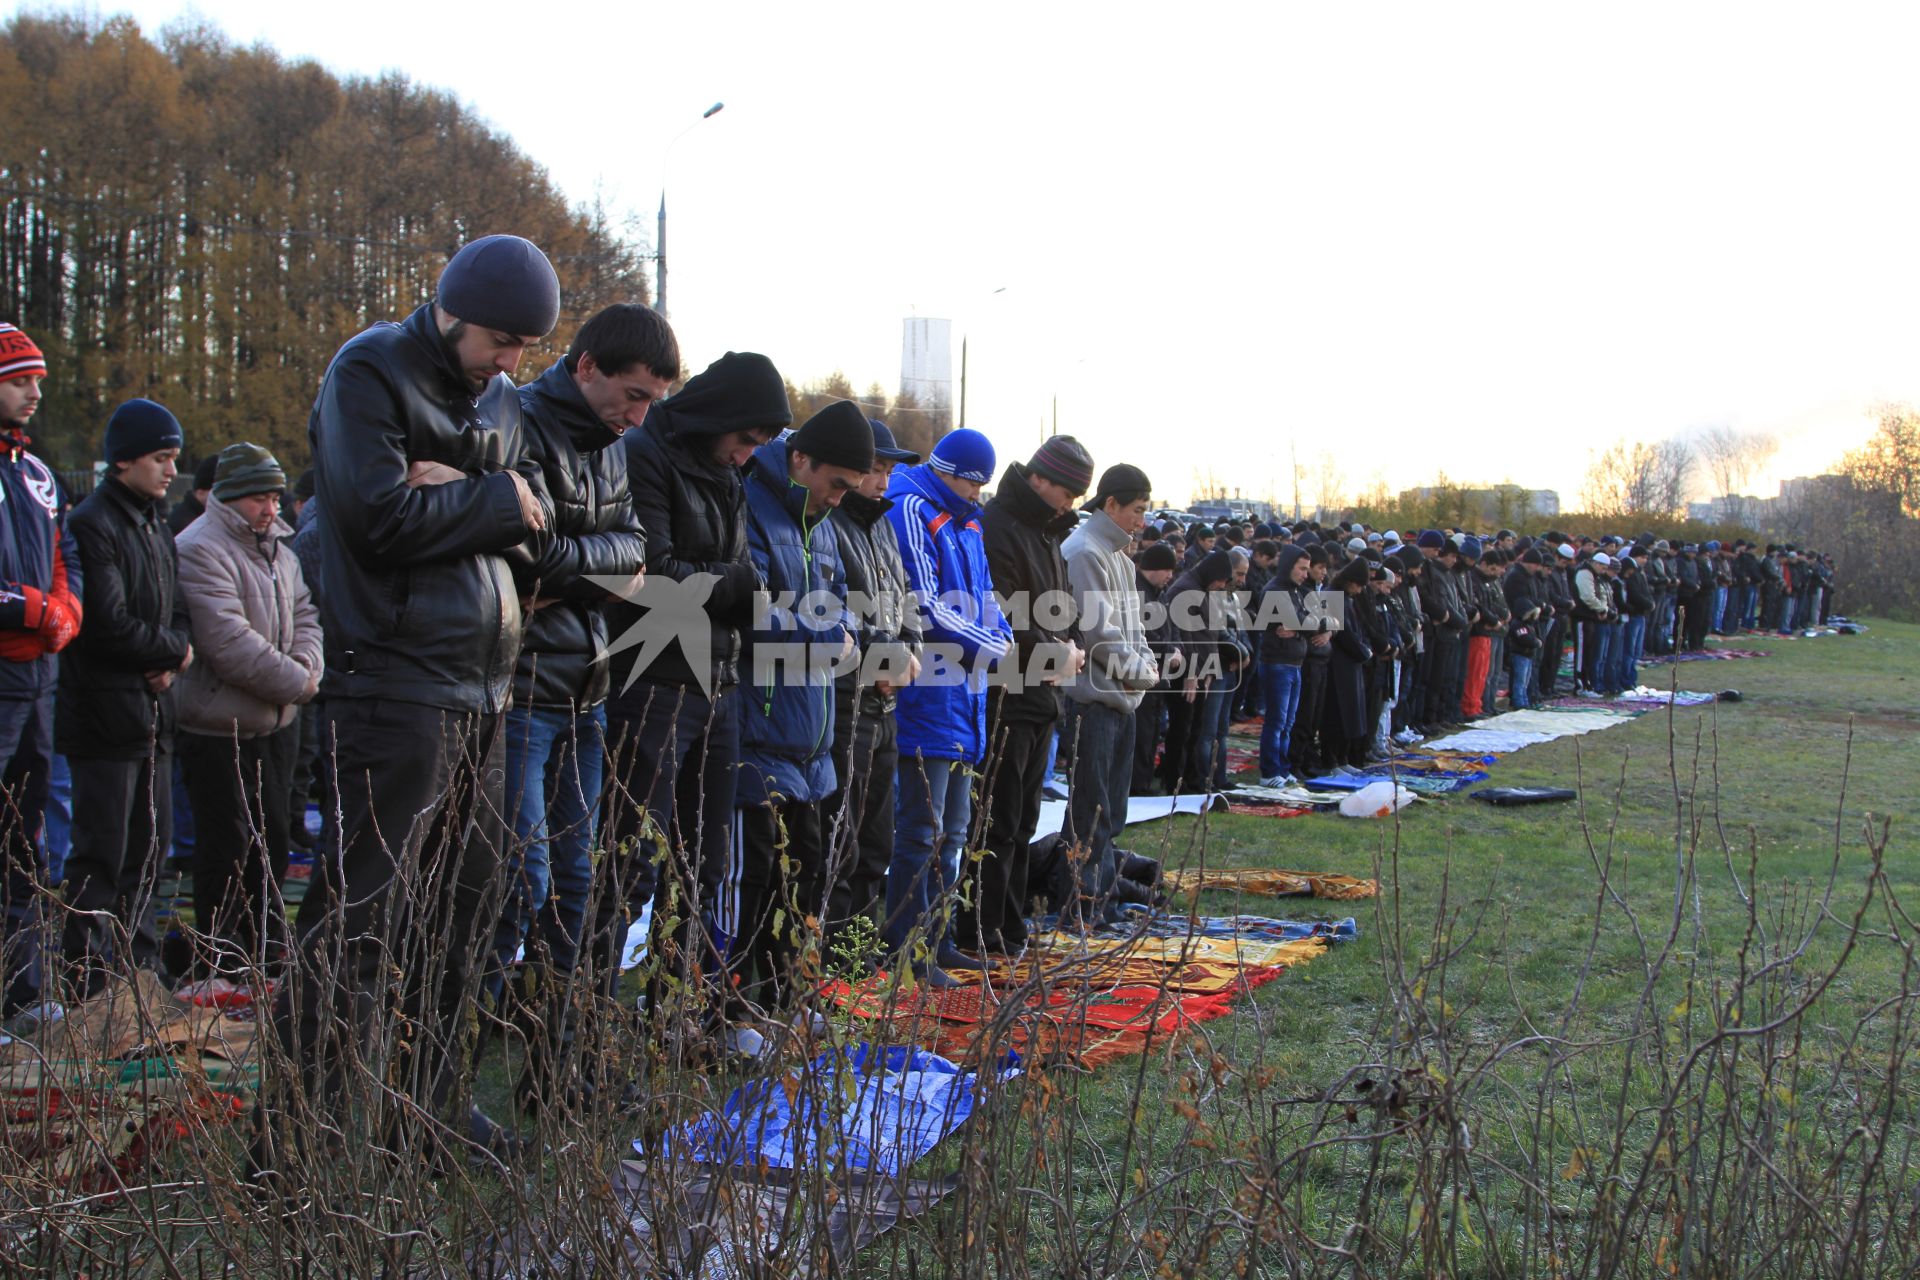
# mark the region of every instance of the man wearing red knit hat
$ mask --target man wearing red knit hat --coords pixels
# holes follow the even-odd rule
[[[9,1017],[38,999],[41,979],[38,948],[41,925],[39,906],[48,876],[40,837],[52,751],[53,703],[57,653],[76,636],[81,620],[81,580],[79,556],[66,522],[68,504],[55,473],[28,449],[27,427],[40,402],[46,362],[36,343],[14,325],[0,323],[0,676],[0,784],[14,800],[0,820],[0,844],[4,844],[4,990],[0,1016]]]

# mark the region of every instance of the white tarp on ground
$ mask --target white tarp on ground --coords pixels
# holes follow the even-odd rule
[[[1225,797],[1220,795],[1185,794],[1171,797],[1150,797],[1138,796],[1129,798],[1126,825],[1133,825],[1165,818],[1177,813],[1196,814],[1206,811],[1224,811],[1229,807]],[[1061,831],[1067,818],[1067,801],[1047,799],[1042,802],[1034,836],[1035,840]]]
[[[1471,728],[1445,738],[1421,744],[1421,750],[1503,754],[1560,738],[1592,732],[1632,720],[1635,716],[1625,713],[1583,708],[1564,711],[1533,709],[1510,712],[1480,720]]]
[[[1508,732],[1543,733],[1556,737],[1588,733],[1632,721],[1636,714],[1598,709],[1549,710],[1543,709],[1523,709],[1490,717],[1476,724],[1474,728]]]

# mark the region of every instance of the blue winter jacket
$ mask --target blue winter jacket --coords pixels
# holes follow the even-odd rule
[[[27,451],[23,438],[0,435],[0,630],[24,629],[28,602],[20,587],[29,587],[43,594],[54,594],[56,573],[64,579],[65,591],[76,609],[83,598],[81,562],[78,550],[67,524],[68,502],[59,480],[43,461]],[[51,692],[56,680],[56,655],[46,653],[29,661],[0,660],[0,700],[29,701]]]
[[[909,582],[918,602],[924,645],[922,679],[901,690],[896,714],[901,758],[918,755],[976,763],[984,759],[987,745],[986,694],[988,669],[1009,651],[1013,632],[995,597],[984,544],[979,506],[956,495],[927,463],[894,470],[886,496],[895,504],[886,514],[895,528]],[[950,669],[955,655],[966,668],[964,681],[941,673],[943,651]]]
[[[789,479],[788,440],[785,436],[759,448],[746,469],[747,537],[749,553],[768,594],[756,603],[754,624],[747,637],[742,724],[742,764],[735,804],[744,808],[779,798],[802,801],[823,800],[837,788],[831,753],[835,704],[833,662],[851,631],[844,571],[834,527],[825,512],[810,520],[805,513],[807,490]],[[796,663],[785,656],[795,644],[813,645],[810,662]]]

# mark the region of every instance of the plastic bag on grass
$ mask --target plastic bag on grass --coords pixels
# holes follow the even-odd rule
[[[1340,800],[1339,810],[1345,817],[1385,817],[1412,803],[1416,797],[1412,790],[1388,780],[1382,780],[1370,784]]]

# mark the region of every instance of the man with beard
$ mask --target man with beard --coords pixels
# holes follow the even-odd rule
[[[32,452],[26,430],[40,403],[46,364],[39,347],[16,326],[0,323],[0,497],[13,519],[0,525],[0,784],[13,799],[0,833],[5,849],[4,993],[0,993],[0,1017],[9,1018],[38,999],[43,978],[39,957],[42,903],[49,871],[39,836],[47,801],[54,718],[55,654],[72,642],[81,624],[83,587],[79,553],[68,525],[68,501],[53,471]]]
[[[386,1101],[356,1120],[399,1158],[447,1163],[446,1118],[462,1066],[476,975],[471,971],[500,905],[505,739],[501,732],[524,627],[524,612],[510,560],[524,557],[552,518],[539,467],[524,455],[520,399],[510,374],[559,318],[559,281],[543,252],[520,237],[496,235],[469,242],[442,271],[435,298],[400,323],[379,323],[349,341],[333,359],[313,409],[310,431],[321,508],[328,768],[341,818],[339,850],[316,873],[300,918],[299,959],[275,1009],[279,1033],[302,1078],[318,1128],[303,1139],[328,1145],[348,1142],[344,1071],[358,1057],[390,1061]],[[292,1112],[269,1097],[254,1154],[260,1173],[278,1170]],[[459,1126],[474,1148],[504,1155],[508,1140],[476,1106]],[[399,1016],[378,1029],[392,1044],[365,1043],[394,974],[400,975]]]

